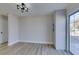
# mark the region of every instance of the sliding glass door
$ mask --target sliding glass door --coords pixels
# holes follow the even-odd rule
[[[70,34],[69,38],[70,42],[69,40],[69,46],[70,44],[69,48],[71,53],[74,54],[79,54],[79,12],[77,12],[73,13],[73,14],[69,16],[69,36]]]

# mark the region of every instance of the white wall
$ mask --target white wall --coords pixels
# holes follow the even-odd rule
[[[10,14],[8,16],[8,45],[11,45],[19,41],[19,31],[18,24],[19,26],[18,21],[18,17],[14,15]]]
[[[49,44],[53,44],[53,35],[52,26],[53,22],[52,15],[47,15],[43,16],[32,16],[24,17],[20,18],[19,23],[19,33],[20,41],[23,42],[27,42],[38,43]]]
[[[54,42],[56,49],[61,50],[65,50],[65,48],[66,38],[65,40],[66,34],[65,36],[66,32],[65,34],[66,29],[65,31],[66,27],[65,29],[66,24],[65,26],[66,23],[65,10],[59,10],[55,12],[55,17],[54,15],[55,19],[54,17],[55,27],[55,31],[54,35],[55,33],[55,38]]]

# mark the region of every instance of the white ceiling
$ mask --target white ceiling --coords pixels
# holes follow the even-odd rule
[[[18,4],[14,3],[0,3],[0,14],[4,14],[2,15],[10,13],[17,15],[25,16],[30,15],[43,15],[47,14],[52,13],[56,10],[65,9],[68,4],[66,3],[31,3],[31,7],[32,11],[29,13],[22,14],[18,11],[16,5]]]

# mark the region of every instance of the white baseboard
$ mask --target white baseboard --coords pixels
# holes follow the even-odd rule
[[[53,44],[53,42],[40,42],[30,41],[20,40],[20,42],[29,43],[34,43],[45,44]]]
[[[8,47],[9,46],[13,45],[19,42],[30,43],[34,43],[45,44],[53,44],[53,42],[41,42],[29,41],[22,40],[18,40],[10,43],[8,43]]]
[[[10,43],[8,43],[8,47],[9,46],[13,45],[21,41],[18,40]]]

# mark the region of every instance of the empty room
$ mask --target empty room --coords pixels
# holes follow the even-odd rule
[[[77,3],[0,3],[0,55],[79,55],[79,38],[78,34],[79,36],[78,30],[79,32],[79,4]]]

